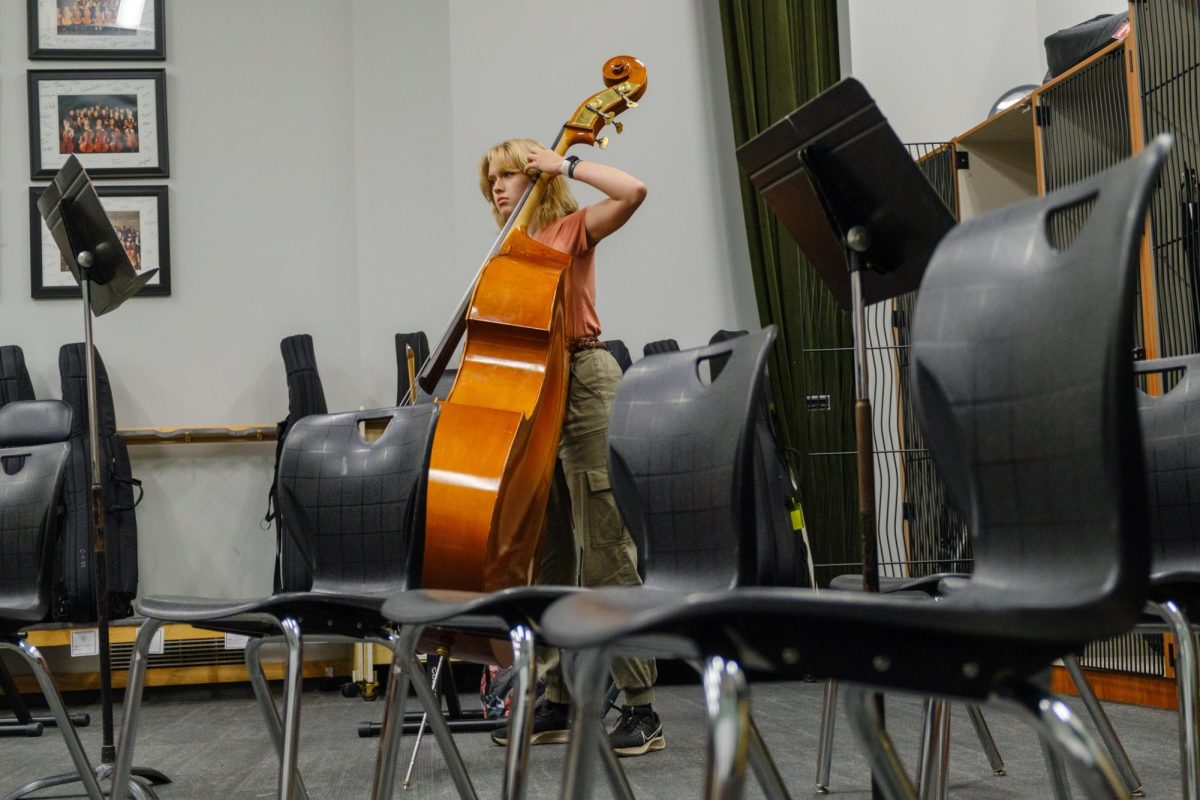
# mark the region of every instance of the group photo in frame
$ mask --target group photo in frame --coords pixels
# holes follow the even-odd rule
[[[96,186],[96,192],[136,272],[156,268],[160,271],[138,292],[137,297],[171,295],[171,281],[169,246],[168,191],[167,186]],[[45,187],[31,187],[29,192],[30,212],[31,296],[36,299],[57,298],[80,298],[81,291],[54,241],[37,208],[37,202]]]
[[[51,178],[72,154],[76,155],[89,174],[96,177],[169,177],[168,159],[165,72],[161,69],[119,69],[115,70],[32,70],[28,71],[31,179]]]
[[[165,60],[164,0],[27,0],[28,53],[29,59],[124,59]]]

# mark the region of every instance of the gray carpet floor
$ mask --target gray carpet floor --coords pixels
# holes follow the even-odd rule
[[[134,763],[165,771],[174,781],[157,789],[162,800],[274,797],[277,766],[253,699],[248,691],[228,689],[157,692],[146,697]],[[344,698],[338,693],[306,691],[303,699],[301,769],[311,798],[365,798],[369,794],[377,740],[357,737],[357,723],[381,718],[383,703]],[[1002,710],[988,710],[987,719],[1006,763],[1007,775],[994,777],[970,727],[968,715],[960,707],[953,715],[950,798],[1050,798],[1051,794],[1037,737],[1028,726]],[[666,750],[622,761],[637,798],[696,798],[702,796],[705,749],[702,696],[698,686],[660,687],[655,705],[664,720]],[[752,686],[752,712],[794,798],[813,796],[821,685],[808,683],[763,683]],[[1145,784],[1148,798],[1171,798],[1180,796],[1176,714],[1110,703],[1109,714]],[[8,793],[32,780],[65,770],[70,761],[58,732],[49,728],[41,738],[0,738],[0,794]],[[839,709],[830,797],[851,800],[870,797],[866,764]],[[504,752],[483,733],[457,735],[456,739],[481,798],[498,798]],[[413,784],[403,797],[416,799],[457,797],[435,743],[428,737],[416,760]],[[912,766],[917,754],[921,718],[918,698],[894,697],[887,704],[888,724],[902,757]],[[562,773],[563,745],[532,748],[529,798],[556,798]],[[92,712],[93,724],[80,732],[90,759],[97,759],[101,740],[98,707],[75,708]],[[78,784],[39,793],[39,797],[83,797]],[[598,799],[612,796],[601,779],[592,795]],[[751,777],[747,782],[746,797],[763,797]]]

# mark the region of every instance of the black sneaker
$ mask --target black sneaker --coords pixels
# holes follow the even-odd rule
[[[569,730],[569,705],[543,699],[535,707],[532,735],[530,741],[531,745],[562,743],[567,742]],[[497,744],[506,746],[509,741],[509,724],[492,731],[492,740]]]
[[[651,751],[663,750],[666,746],[660,718],[650,704],[636,706],[622,706],[621,715],[615,727],[609,733],[609,742],[615,753],[620,756],[639,756]]]

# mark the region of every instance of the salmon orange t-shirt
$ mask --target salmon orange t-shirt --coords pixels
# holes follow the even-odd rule
[[[568,337],[572,340],[588,336],[599,337],[601,329],[596,310],[595,296],[594,249],[588,245],[585,221],[585,209],[580,209],[537,232],[532,238],[554,249],[572,256],[572,264],[564,273],[564,303],[567,317]]]

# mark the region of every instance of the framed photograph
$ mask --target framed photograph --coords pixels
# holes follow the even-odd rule
[[[165,60],[164,0],[27,0],[28,51],[30,59],[126,59]]]
[[[28,75],[31,169],[32,179],[52,177],[71,154],[76,155],[91,177],[168,177],[168,167],[165,82],[165,70],[123,70],[29,70]]]
[[[168,197],[167,186],[96,186],[97,194],[135,270],[159,268],[159,272],[136,296],[165,296],[171,294],[171,277],[169,251]],[[31,241],[31,297],[36,298],[80,298],[81,292],[37,209],[37,201],[44,187],[31,187],[29,192]]]

